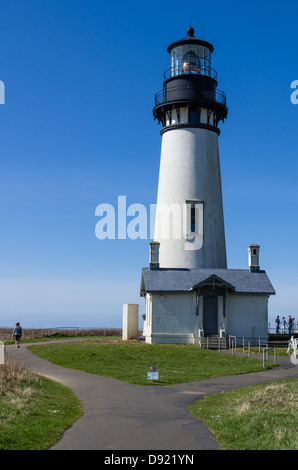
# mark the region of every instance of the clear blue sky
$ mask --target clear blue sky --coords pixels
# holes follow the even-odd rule
[[[161,138],[160,128],[152,115],[154,93],[162,89],[163,73],[169,66],[167,47],[171,42],[185,37],[190,20],[197,36],[214,44],[213,66],[218,72],[219,88],[227,94],[229,113],[227,121],[221,125],[220,150],[228,264],[228,268],[247,268],[247,246],[251,243],[261,244],[260,259],[261,268],[266,270],[277,292],[269,301],[270,319],[276,314],[298,316],[297,296],[298,278],[298,221],[298,179],[297,138],[298,106],[291,103],[291,82],[298,79],[297,45],[298,41],[298,4],[293,1],[276,2],[262,1],[150,1],[104,2],[95,0],[0,0],[0,79],[5,85],[5,105],[0,105],[0,198],[0,326],[12,326],[17,320],[27,327],[82,326],[122,326],[122,303],[140,303],[140,314],[144,313],[143,299],[139,297],[141,268],[148,265],[148,240],[98,240],[95,235],[95,208],[102,203],[116,204],[119,195],[126,195],[128,204],[139,203],[148,207],[156,201]]]

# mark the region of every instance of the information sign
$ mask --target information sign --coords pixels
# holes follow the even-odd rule
[[[158,380],[158,372],[148,372],[147,375],[148,380]]]

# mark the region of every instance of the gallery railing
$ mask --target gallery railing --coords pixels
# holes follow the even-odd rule
[[[224,92],[220,90],[209,89],[197,90],[190,86],[184,85],[180,86],[175,86],[164,89],[156,93],[154,98],[155,106],[159,105],[166,102],[173,101],[182,101],[187,100],[192,101],[200,101],[205,100],[214,102],[222,105],[226,105],[226,96]]]

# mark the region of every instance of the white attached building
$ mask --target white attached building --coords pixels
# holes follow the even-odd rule
[[[248,338],[253,342],[259,339],[268,340],[268,299],[270,295],[274,295],[275,291],[265,271],[260,270],[256,264],[252,264],[255,259],[254,250],[259,251],[258,245],[249,245],[249,269],[212,269],[208,268],[190,269],[173,269],[159,268],[158,262],[150,263],[150,268],[143,268],[140,293],[145,298],[146,310],[143,333],[147,343],[183,343],[190,344],[197,343],[201,335],[205,337],[219,334],[221,328],[228,335]]]

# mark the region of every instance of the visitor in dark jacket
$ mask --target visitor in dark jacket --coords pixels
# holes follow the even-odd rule
[[[20,348],[20,341],[22,334],[22,329],[19,322],[17,322],[15,327],[13,331],[13,337],[15,340],[16,347]]]

